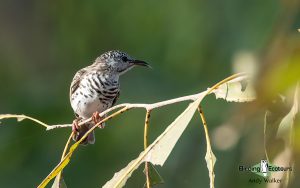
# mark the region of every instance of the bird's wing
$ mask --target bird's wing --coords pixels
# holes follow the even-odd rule
[[[85,68],[84,68],[80,70],[75,74],[75,77],[74,75],[73,79],[71,83],[69,96],[71,100],[71,95],[77,90],[79,86],[83,75],[87,73],[85,72],[87,72]]]
[[[112,106],[114,106],[116,102],[119,98],[120,94],[120,91],[118,91],[114,99],[113,98]]]

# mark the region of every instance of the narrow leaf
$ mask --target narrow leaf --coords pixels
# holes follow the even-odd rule
[[[126,183],[127,180],[131,175],[134,170],[136,170],[143,161],[143,159],[146,153],[144,152],[142,152],[139,156],[139,157],[132,161],[124,168],[118,172],[114,174],[113,178],[104,185],[103,188],[119,188],[123,187]]]
[[[189,107],[172,122],[162,134],[150,145],[151,149],[147,155],[145,159],[146,161],[150,162],[155,165],[163,165],[172,150],[183,132],[187,126],[194,114],[197,108],[204,96],[203,94],[199,99],[189,105]]]
[[[151,187],[158,184],[163,184],[164,182],[163,178],[161,176],[152,164],[152,163],[149,162],[148,165],[148,171],[150,182],[150,187]],[[144,172],[145,174],[145,170],[144,168]],[[143,187],[146,187],[146,183],[145,186]]]
[[[158,138],[141,153],[140,153],[139,157],[132,161],[124,168],[120,172],[115,173],[114,177],[103,186],[105,188],[120,188],[124,186],[127,180],[131,175],[134,170],[136,170],[141,163],[147,161],[153,164],[157,164],[162,166],[168,157],[175,145],[181,135],[187,126],[193,116],[194,113],[205,95],[205,92],[199,99],[190,104],[186,110],[175,119]]]
[[[256,96],[255,89],[254,91],[253,83],[248,76],[242,76],[227,82],[221,85],[216,89],[212,92],[215,93],[217,99],[220,98],[224,99],[229,102],[249,102],[255,100]]]
[[[207,162],[207,167],[209,172],[210,184],[210,188],[214,188],[214,177],[215,179],[214,167],[216,162],[216,158],[211,148],[211,146],[209,142],[207,142],[207,151],[205,156],[206,164]]]

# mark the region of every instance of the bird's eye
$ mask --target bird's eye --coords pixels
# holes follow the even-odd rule
[[[128,62],[128,58],[125,56],[123,56],[122,59],[122,61],[126,62],[127,60]]]

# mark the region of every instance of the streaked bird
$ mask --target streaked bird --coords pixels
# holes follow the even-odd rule
[[[94,124],[92,123],[97,123],[101,118],[98,114],[113,106],[116,102],[120,94],[120,89],[119,76],[136,66],[141,66],[150,67],[149,64],[143,61],[134,59],[125,53],[117,50],[112,51],[109,51],[96,58],[93,64],[81,69],[75,74],[70,87],[70,102],[75,114],[76,118],[73,123],[73,129],[74,133],[73,140],[78,141]],[[95,142],[94,131],[88,135],[88,137],[81,144],[92,144]],[[79,127],[78,122],[83,119],[89,118],[93,117],[94,122],[85,124]]]

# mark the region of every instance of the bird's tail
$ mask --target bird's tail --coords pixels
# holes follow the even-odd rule
[[[82,125],[81,125],[77,133],[73,135],[73,140],[77,142],[78,141],[82,138],[85,134],[93,125],[92,123],[87,123]],[[93,130],[81,143],[82,145],[93,144],[95,143],[95,139],[94,132]]]

